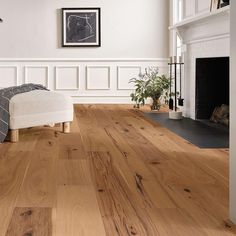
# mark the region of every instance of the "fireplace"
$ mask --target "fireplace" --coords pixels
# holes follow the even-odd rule
[[[216,107],[223,105],[221,104],[229,105],[229,57],[218,57],[216,58],[197,58],[196,61],[196,104],[195,102],[196,119],[210,119],[212,114]]]

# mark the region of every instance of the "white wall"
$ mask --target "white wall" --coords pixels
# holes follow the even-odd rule
[[[235,146],[236,138],[236,42],[236,30],[235,26],[236,22],[236,3],[235,1],[231,1],[231,86],[230,84],[231,92],[231,101],[230,99],[231,107],[230,106],[231,114],[230,120],[231,126],[231,133],[230,140],[231,144],[230,151],[230,216],[232,221],[236,224],[236,144]]]
[[[168,33],[167,29],[169,24],[168,15],[168,1],[164,0],[66,0],[42,0],[38,1],[26,0],[0,0],[0,17],[5,21],[0,27],[0,57],[16,58],[27,57],[43,58],[47,57],[55,58],[59,57],[63,58],[67,57],[84,58],[152,58],[164,58],[168,56]],[[60,47],[61,43],[61,14],[60,9],[64,7],[101,7],[102,13],[102,48],[93,48],[65,49]]]
[[[18,85],[26,82],[39,83],[43,84],[50,89],[65,93],[73,97],[75,102],[82,103],[130,103],[130,94],[133,88],[129,83],[130,78],[135,77],[148,66],[160,66],[161,73],[167,73],[167,63],[166,59],[169,55],[169,3],[165,0],[45,0],[36,1],[29,0],[0,0],[0,16],[4,21],[0,26],[0,87],[4,87]],[[102,46],[98,48],[61,48],[61,9],[66,7],[101,7],[102,27]]]
[[[175,31],[171,30],[169,30],[169,52],[170,56],[174,55],[175,49],[175,35],[176,35]],[[169,0],[169,27],[173,26],[174,22],[174,15],[175,11],[174,8],[174,4],[173,0]]]

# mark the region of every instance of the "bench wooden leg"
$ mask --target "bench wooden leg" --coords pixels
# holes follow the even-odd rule
[[[70,122],[64,122],[63,125],[63,132],[66,133],[70,133]]]
[[[19,130],[17,129],[15,130],[11,130],[10,138],[11,142],[15,143],[19,141]]]

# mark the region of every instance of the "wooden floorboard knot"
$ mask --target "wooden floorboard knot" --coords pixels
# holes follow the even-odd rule
[[[24,217],[32,215],[32,210],[28,210],[28,211],[21,213],[20,216]]]
[[[33,233],[32,232],[28,232],[23,235],[24,236],[33,236]]]
[[[184,191],[188,193],[191,193],[191,190],[187,188],[185,188]]]
[[[160,165],[162,163],[157,161],[153,161],[149,163],[152,165]]]
[[[143,186],[142,182],[143,178],[140,174],[136,173],[135,176],[135,180],[137,188],[140,192],[142,194],[144,194],[143,190]]]

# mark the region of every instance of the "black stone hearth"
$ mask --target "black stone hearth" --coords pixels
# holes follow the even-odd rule
[[[226,127],[214,124],[209,122],[205,122],[194,120],[188,118],[184,118],[181,120],[173,120],[169,119],[168,113],[145,113],[145,116],[150,119],[165,127],[200,148],[229,148],[229,131]]]
[[[196,59],[196,119],[205,119],[209,120],[216,106],[220,106],[223,104],[229,105],[229,57],[222,57],[220,58],[200,58]]]

